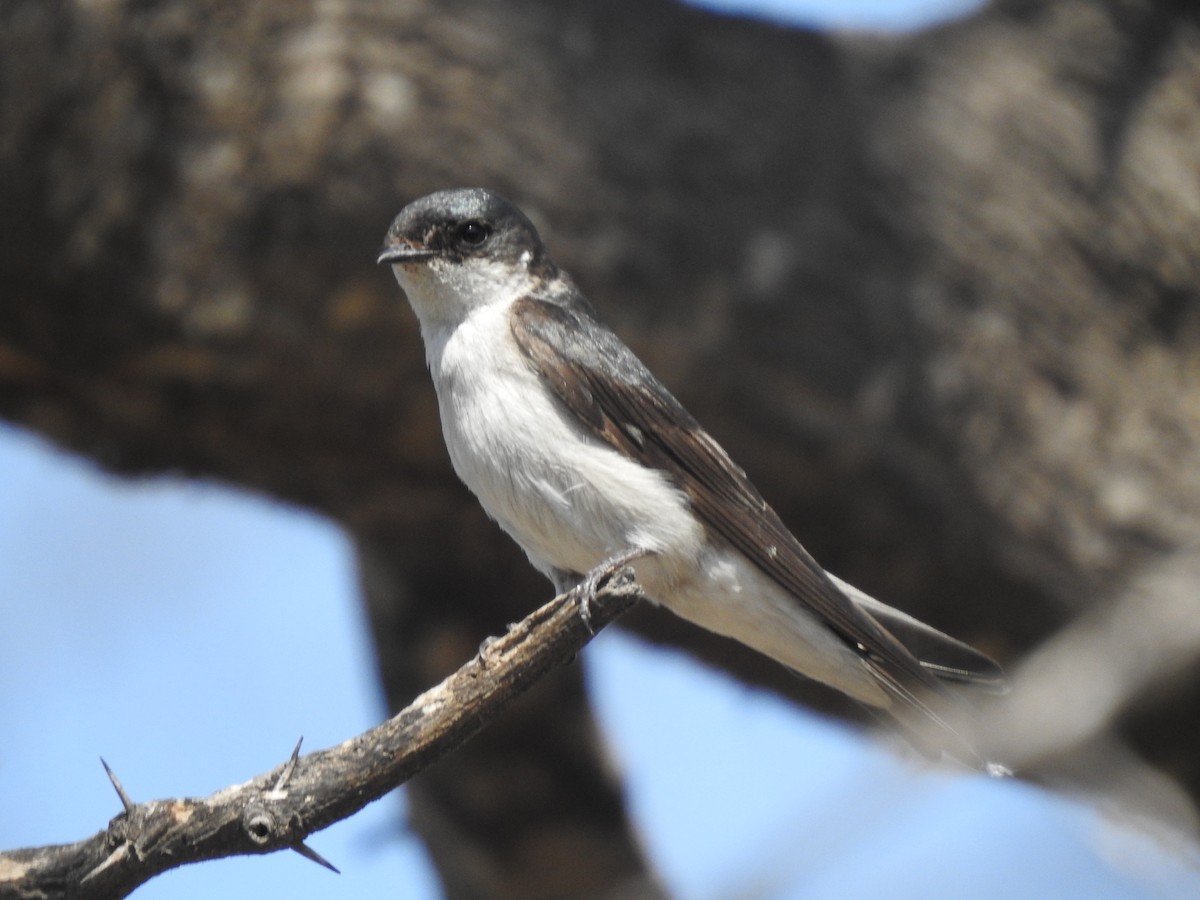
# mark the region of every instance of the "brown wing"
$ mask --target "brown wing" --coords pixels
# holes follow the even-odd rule
[[[582,297],[556,298],[555,303],[526,296],[513,306],[513,332],[519,346],[560,400],[593,434],[640,462],[667,472],[685,490],[704,525],[746,556],[860,653],[893,694],[924,707],[905,685],[937,688],[937,681],[898,640],[849,599],[833,583],[772,510],[743,472],[621,341],[607,329],[597,325]]]

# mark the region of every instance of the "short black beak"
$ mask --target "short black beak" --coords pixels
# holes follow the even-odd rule
[[[400,264],[414,262],[420,262],[431,258],[436,254],[432,250],[401,244],[388,244],[381,249],[377,257],[377,264],[387,263]]]

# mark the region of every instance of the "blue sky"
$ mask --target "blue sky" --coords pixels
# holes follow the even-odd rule
[[[308,513],[225,488],[166,479],[132,482],[115,479],[19,430],[0,425],[0,810],[0,848],[77,840],[101,828],[120,809],[97,760],[103,754],[136,799],[206,794],[281,762],[301,734],[308,749],[329,746],[375,723],[384,714],[368,636],[357,600],[350,548],[336,527]],[[676,896],[698,900],[725,898],[979,897],[1179,898],[1200,896],[1200,874],[1149,837],[1122,828],[1086,807],[1020,785],[922,770],[853,732],[701,667],[683,654],[651,647],[610,629],[583,655],[591,690],[614,761],[624,773],[634,816],[649,852]],[[421,844],[402,827],[402,791],[311,839],[344,873],[335,877],[293,854],[213,862],[166,873],[137,892],[139,900],[220,896],[236,898],[437,897]],[[780,2],[803,20],[883,27],[914,25],[912,6],[943,13],[949,4]]]
[[[982,0],[845,0],[841,3],[836,0],[694,0],[694,5],[723,12],[761,17],[791,23],[824,28],[851,28],[885,30],[902,30],[915,28],[964,14],[984,4]]]

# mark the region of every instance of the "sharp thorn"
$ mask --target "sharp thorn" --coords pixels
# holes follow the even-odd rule
[[[307,859],[337,874],[340,874],[340,870],[311,848],[302,842],[292,845],[292,849],[299,854]]]
[[[120,781],[106,761],[101,756],[100,761],[125,810],[126,814],[131,814],[134,812],[136,805],[131,799],[123,787]]]
[[[99,864],[91,870],[80,879],[80,884],[86,883],[93,878],[99,875],[109,868],[121,861],[129,854],[129,844],[121,844]]]
[[[303,737],[301,736],[297,742],[288,761],[279,776],[273,788],[273,791],[280,791],[287,784],[295,770],[297,764],[302,743]]]

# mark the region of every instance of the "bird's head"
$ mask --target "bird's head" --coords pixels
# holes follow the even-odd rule
[[[477,307],[507,302],[535,289],[538,281],[554,274],[535,226],[512,202],[484,188],[464,188],[436,192],[409,203],[393,220],[376,261],[389,263],[423,325],[455,325]]]

